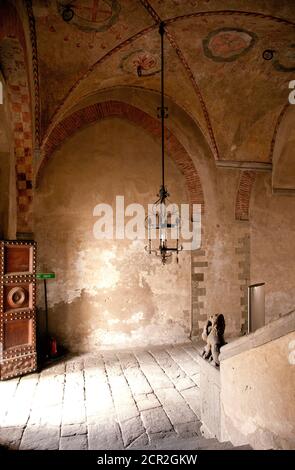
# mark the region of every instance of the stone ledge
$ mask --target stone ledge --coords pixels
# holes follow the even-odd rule
[[[219,168],[245,170],[266,171],[272,171],[272,163],[264,162],[246,161],[242,161],[218,160],[220,161],[216,161],[216,166]]]
[[[232,342],[222,347],[219,358],[221,362],[222,361],[239,354],[250,349],[258,347],[264,344],[279,338],[295,330],[295,310],[285,315],[270,323],[250,334],[239,338]]]

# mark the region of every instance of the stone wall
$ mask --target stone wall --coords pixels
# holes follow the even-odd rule
[[[266,322],[271,321],[280,315],[283,315],[295,308],[294,284],[295,268],[295,256],[294,245],[295,223],[294,215],[295,211],[295,198],[291,196],[286,196],[278,194],[272,194],[271,185],[271,175],[265,175],[261,174],[257,176],[252,197],[250,216],[251,258],[250,262],[251,270],[251,283],[265,282],[266,296]]]
[[[249,444],[255,449],[294,449],[295,443],[295,412],[294,401],[295,379],[295,362],[294,358],[295,342],[295,335],[294,331],[275,340],[225,359],[221,361],[220,371],[221,375],[221,414],[222,440],[229,440],[235,445]]]
[[[250,258],[249,225],[247,221],[235,220],[235,203],[240,182],[239,171],[217,168],[213,157],[200,130],[186,112],[167,99],[167,104],[169,108],[169,117],[167,124],[172,133],[181,145],[193,163],[201,183],[204,196],[204,212],[202,216],[202,249],[192,252],[191,279],[191,285],[192,299],[188,309],[192,312],[191,325],[193,338],[198,336],[208,316],[214,313],[220,312],[224,314],[227,323],[226,336],[237,336],[245,325],[247,314],[246,304],[247,298],[246,287],[249,282],[249,262]],[[88,98],[83,105],[92,111],[95,103],[119,102],[122,109],[129,110],[131,106],[137,108],[131,113],[133,121],[138,114],[139,126],[143,125],[150,133],[150,127],[146,124],[151,121],[144,113],[153,116],[158,104],[158,96],[150,92],[121,88],[116,90]],[[177,161],[181,155],[171,138],[167,141],[167,154],[171,153],[172,160]],[[50,164],[42,167],[40,189],[36,196],[38,200],[45,181],[50,176],[51,168]],[[130,146],[146,151],[146,143],[137,140],[135,146],[130,142]],[[183,185],[188,187],[190,180],[189,176],[184,173]],[[68,132],[68,127],[64,129],[59,129],[58,137]],[[110,137],[116,133],[116,129],[108,131]],[[76,122],[67,122],[67,126],[74,127]],[[39,201],[37,201],[37,212],[40,217]],[[187,166],[181,165],[179,170],[184,171]],[[190,187],[189,192],[191,196],[195,194]],[[140,123],[140,116],[144,117],[144,122]],[[153,133],[157,139],[156,127]],[[37,223],[36,229],[37,237],[39,231]],[[78,113],[79,108],[71,110]],[[70,134],[74,135],[73,131],[69,130]],[[104,110],[103,104],[99,109]],[[176,159],[173,151],[176,150]],[[52,159],[58,158],[55,154]],[[138,110],[144,110],[139,114]],[[122,112],[122,118],[126,117]],[[138,164],[136,160],[134,167]],[[60,155],[61,150],[56,154]]]
[[[186,152],[193,163],[199,179],[204,197],[204,212],[202,216],[202,249],[192,252],[191,277],[191,288],[192,296],[189,308],[192,314],[190,322],[193,337],[198,337],[207,317],[213,313],[223,313],[226,320],[226,336],[236,336],[247,330],[247,285],[256,282],[266,282],[266,299],[267,321],[294,308],[291,280],[294,274],[292,266],[292,212],[294,204],[292,197],[271,194],[271,176],[267,174],[217,167],[213,157],[201,132],[186,112],[167,99],[169,110],[169,117],[167,124],[174,137],[167,140],[167,150],[175,162]],[[95,103],[101,103],[100,111],[111,110],[102,103],[117,102],[123,119],[127,118],[137,124],[158,139],[158,132],[151,118],[158,104],[158,98],[154,93],[123,88],[119,88],[88,98],[83,104],[92,110]],[[46,180],[52,167],[45,165],[41,173],[41,181]],[[145,143],[138,140],[134,147],[146,149]],[[184,187],[191,183],[189,175],[185,174]],[[284,227],[284,241],[280,236],[281,227]],[[178,167],[182,173],[187,167],[182,164]],[[75,108],[71,111],[79,114],[80,118],[79,108]],[[59,128],[57,137],[61,136],[63,130]],[[179,144],[173,145],[177,141],[183,148],[179,153]],[[116,132],[108,130],[110,137]],[[74,129],[69,135],[73,135],[78,131]],[[76,126],[74,120],[70,126]]]
[[[155,201],[160,181],[160,142],[138,126],[117,118],[109,118],[83,129],[66,141],[50,160],[36,193],[35,232],[38,245],[39,270],[56,272],[56,280],[48,282],[49,306],[49,328],[67,348],[76,351],[86,351],[101,348],[116,348],[180,342],[185,342],[189,338],[191,323],[191,252],[180,253],[178,266],[175,261],[163,267],[160,260],[148,255],[144,250],[145,240],[96,240],[93,235],[93,226],[97,219],[93,214],[94,207],[99,203],[115,204],[115,195],[125,195],[125,205],[136,202],[146,205]],[[167,185],[171,193],[171,200],[177,203],[188,202],[185,179],[174,162],[167,158]],[[39,307],[43,306],[42,289],[39,290]]]

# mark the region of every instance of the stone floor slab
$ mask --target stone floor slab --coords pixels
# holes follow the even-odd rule
[[[56,426],[27,426],[23,434],[20,445],[20,450],[55,450],[59,449],[60,428]]]
[[[91,450],[120,450],[124,448],[119,425],[114,421],[110,423],[105,425],[100,425],[94,424],[88,425],[88,448]]]
[[[164,409],[169,419],[174,427],[178,424],[182,424],[190,422],[198,419],[192,410],[191,410],[179,392],[175,389],[169,388],[171,389],[160,389],[155,392]]]
[[[0,426],[0,445],[13,449],[76,449],[107,450],[136,449],[157,449],[220,448],[216,440],[206,439],[200,433],[201,424],[198,417],[200,372],[196,353],[193,345],[188,345],[157,347],[149,350],[109,351],[69,357],[45,369],[39,374],[35,373],[18,379],[0,383]]]
[[[156,408],[144,411],[140,414],[145,428],[147,431],[148,435],[155,433],[164,432],[172,430],[172,425],[163,409],[161,408]]]
[[[87,427],[85,423],[81,423],[83,424],[73,424],[62,426],[61,431],[61,436],[63,437],[67,437],[84,434],[87,434]]]
[[[87,437],[86,434],[80,434],[80,435],[61,437],[60,442],[59,449],[62,450],[87,450],[88,445],[87,441]]]

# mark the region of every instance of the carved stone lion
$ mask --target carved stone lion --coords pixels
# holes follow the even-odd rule
[[[221,314],[215,314],[210,317],[207,321],[203,329],[202,335],[202,339],[207,343],[203,350],[202,355],[204,358],[214,362],[215,366],[219,366],[219,355],[221,346],[225,345],[226,343],[224,339],[225,323],[224,316]]]

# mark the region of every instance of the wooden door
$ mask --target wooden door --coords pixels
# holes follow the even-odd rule
[[[0,241],[0,357],[0,379],[3,380],[22,375],[35,371],[37,367],[36,340],[36,246],[35,242],[27,241]]]

